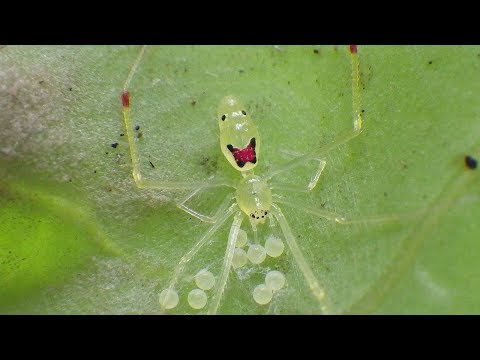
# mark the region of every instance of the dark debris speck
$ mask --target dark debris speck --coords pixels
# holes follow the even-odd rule
[[[469,155],[465,156],[465,163],[468,168],[473,170],[477,168],[478,164],[478,161],[476,159]]]

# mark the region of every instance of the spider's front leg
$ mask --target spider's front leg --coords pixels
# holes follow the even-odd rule
[[[127,137],[132,163],[132,174],[135,182],[138,188],[165,190],[177,190],[194,189],[197,191],[213,187],[226,186],[233,186],[231,182],[224,179],[209,179],[205,181],[192,182],[174,181],[163,181],[144,179],[140,171],[140,159],[137,144],[138,138],[135,136],[133,123],[131,118],[130,107],[130,95],[128,91],[124,90],[121,95],[122,105],[122,112],[125,124]]]
[[[314,160],[319,161],[319,166],[307,186],[307,190],[312,190],[317,183],[326,163],[323,159],[326,154],[332,149],[340,145],[344,144],[358,136],[362,132],[363,126],[360,90],[360,72],[358,54],[356,45],[349,46],[352,72],[352,102],[353,128],[340,134],[332,141],[315,149],[309,153],[303,155],[297,156],[280,168],[270,171],[267,177],[267,181],[280,174],[291,170],[298,166],[302,165],[309,161]],[[277,189],[300,191],[305,191],[302,189],[280,185],[276,185]]]
[[[138,139],[134,132],[134,127],[131,116],[130,100],[130,94],[128,90],[129,86],[138,67],[145,54],[146,46],[142,46],[136,59],[132,65],[124,85],[124,89],[121,95],[122,113],[126,129],[127,138],[132,162],[132,173],[135,183],[138,188],[165,190],[193,190],[196,192],[209,188],[223,186],[232,186],[231,182],[220,178],[194,182],[176,181],[164,181],[145,179],[140,170],[140,159],[137,146]]]
[[[176,206],[193,216],[204,222],[215,223],[223,212],[227,209],[231,202],[232,196],[230,195],[223,201],[215,215],[211,216],[206,215],[185,205],[186,202],[204,190],[210,188],[225,186],[235,188],[234,182],[219,178],[211,178],[205,181],[195,182],[175,182],[144,179],[140,171],[140,158],[138,152],[137,143],[138,139],[134,133],[134,129],[130,114],[130,94],[125,90],[122,94],[122,110],[132,162],[132,172],[134,181],[138,188],[165,190],[177,190],[194,189],[182,202],[176,202]]]

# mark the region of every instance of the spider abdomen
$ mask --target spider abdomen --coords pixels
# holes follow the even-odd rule
[[[238,205],[243,212],[253,220],[258,223],[264,223],[272,204],[272,196],[270,188],[268,185],[267,181],[258,176],[252,175],[244,178],[238,185],[236,192],[236,200]]]

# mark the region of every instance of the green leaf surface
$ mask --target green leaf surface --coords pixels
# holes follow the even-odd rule
[[[176,207],[174,202],[189,194],[184,191],[139,189],[135,186],[120,105],[120,92],[140,48],[136,46],[73,46],[51,47],[9,46],[0,48],[0,313],[120,313],[160,313],[158,294],[167,286],[177,262],[210,227]],[[298,203],[355,218],[379,215],[414,214],[400,221],[343,225],[282,205],[284,213],[307,260],[331,302],[334,313],[477,313],[480,309],[480,269],[478,265],[479,172],[465,167],[464,155],[480,156],[479,130],[480,46],[359,46],[364,130],[360,136],[324,155],[326,167],[317,186],[308,194],[282,190],[275,191]],[[286,163],[293,154],[305,153],[331,141],[338,134],[352,128],[351,66],[346,46],[149,46],[130,84],[132,116],[141,133],[138,143],[143,177],[157,181],[195,181],[221,176],[238,181],[242,178],[223,157],[218,144],[217,104],[225,95],[234,94],[241,98],[260,132],[262,147],[255,173],[261,175]],[[281,257],[232,271],[218,313],[253,314],[315,314],[321,312],[288,248]],[[206,312],[188,307],[187,293],[195,287],[193,276],[204,267],[219,277],[226,246],[231,219],[215,235],[211,244],[200,251],[187,265],[179,286],[180,304],[171,313],[195,314]],[[287,283],[266,306],[253,302],[252,289],[264,282],[265,273],[276,268],[286,275]],[[228,187],[203,191],[188,204],[206,214],[213,214],[229,191]],[[318,163],[312,161],[273,180],[294,186],[306,186]],[[270,230],[265,226],[259,228],[261,243]],[[245,220],[242,227],[252,237],[250,226]]]

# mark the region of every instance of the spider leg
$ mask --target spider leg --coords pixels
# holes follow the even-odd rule
[[[353,139],[361,133],[361,129],[358,130],[348,131],[342,133],[338,136],[330,143],[321,146],[312,152],[300,156],[288,162],[282,166],[276,169],[271,171],[267,174],[266,179],[269,180],[274,177],[280,174],[290,170],[305,163],[306,162],[317,158],[322,157],[326,154],[332,149],[349,141]],[[312,183],[312,179],[310,183],[314,186],[316,185],[316,180]],[[322,168],[319,172],[318,177],[320,176]],[[315,176],[311,178],[314,180]]]
[[[221,216],[225,213],[232,201],[234,197],[233,193],[228,194],[223,201],[219,207],[214,215],[212,216],[205,215],[185,205],[186,202],[194,196],[198,194],[198,193],[205,188],[200,188],[195,190],[181,202],[176,204],[177,207],[200,220],[203,222],[212,223],[216,223]]]
[[[237,209],[237,204],[235,203],[228,208],[219,218],[216,223],[212,225],[209,229],[197,243],[181,258],[179,262],[175,268],[174,273],[167,289],[174,290],[179,278],[179,277],[184,270],[189,261],[194,257],[201,248],[209,242],[214,234]],[[165,304],[161,302],[161,310],[164,311],[165,309]]]
[[[281,210],[277,205],[273,204],[272,207],[274,216],[278,222],[294,259],[302,273],[310,289],[320,304],[321,309],[323,313],[331,313],[332,311],[329,299],[327,297],[325,290],[322,288],[300,249],[287,221]]]
[[[353,129],[342,133],[329,143],[323,145],[304,155],[299,156],[283,165],[283,166],[268,173],[266,178],[269,180],[275,176],[290,170],[310,160],[321,158],[332,149],[340,145],[344,144],[358,136],[361,132],[363,128],[362,114],[361,110],[360,77],[359,59],[356,45],[351,45],[349,49],[350,51],[351,66],[352,70],[352,102],[353,124]],[[313,189],[325,165],[314,174],[308,186]]]
[[[328,220],[334,221],[340,224],[348,224],[371,223],[377,223],[413,219],[424,213],[423,209],[410,213],[399,214],[379,215],[360,217],[350,217],[341,215],[337,213],[303,205],[290,200],[286,200],[282,197],[276,194],[274,196],[276,202],[281,203],[286,205]]]
[[[233,186],[232,182],[222,179],[211,179],[204,181],[191,182],[173,181],[162,181],[146,179],[143,177],[140,171],[140,159],[137,146],[138,137],[134,134],[134,127],[131,116],[130,109],[130,95],[128,89],[130,83],[145,53],[146,46],[143,45],[135,61],[132,66],[125,82],[123,91],[121,95],[122,108],[122,112],[125,125],[132,163],[132,172],[134,180],[138,188],[157,189],[169,189],[173,190],[186,189],[202,189],[221,186]]]
[[[145,45],[143,45],[140,50],[135,61],[132,65],[130,69],[129,73],[123,87],[124,89],[128,89],[129,86],[135,72],[136,72],[137,68],[142,60],[147,46]]]
[[[272,182],[270,186],[271,190],[281,190],[297,192],[302,192],[304,193],[313,190],[317,184],[320,177],[326,165],[326,160],[319,158],[312,159],[319,162],[318,166],[315,171],[311,177],[309,182],[306,187],[298,186],[294,186],[288,185],[281,183]],[[279,151],[291,157],[298,157],[302,156],[302,154],[292,151],[283,149]]]
[[[235,216],[232,225],[230,229],[227,246],[224,258],[224,261],[220,275],[219,280],[216,286],[212,301],[209,306],[208,313],[209,315],[216,314],[224,291],[228,280],[228,276],[231,268],[238,234],[242,222],[244,218],[243,213],[239,211]]]
[[[249,219],[252,229],[252,231],[254,235],[253,240],[255,244],[257,244],[259,243],[258,236],[257,226],[255,222],[250,218]]]

